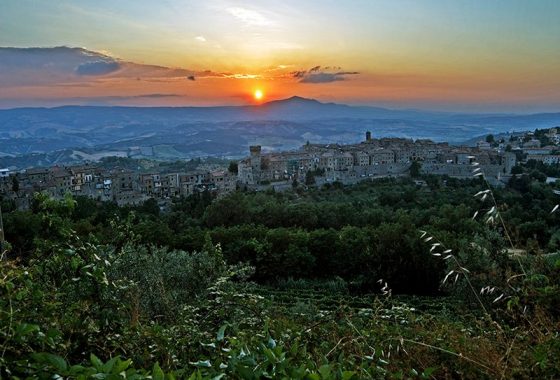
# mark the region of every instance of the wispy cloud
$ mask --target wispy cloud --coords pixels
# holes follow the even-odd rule
[[[201,35],[197,36],[194,39],[200,42],[205,42],[207,41],[205,37]]]
[[[239,73],[224,73],[223,76],[224,78],[243,79],[258,79],[262,77],[260,74]]]
[[[229,13],[244,23],[249,26],[267,26],[272,24],[272,21],[259,12],[254,10],[240,7],[233,7],[226,9]]]

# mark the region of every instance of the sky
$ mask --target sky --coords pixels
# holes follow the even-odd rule
[[[0,0],[0,107],[56,106],[65,104],[163,106],[204,106],[253,104],[297,95],[322,101],[362,105],[469,112],[531,112],[560,111],[560,0],[479,0],[386,0],[316,0],[250,1],[210,0],[201,1],[173,0],[58,0],[54,1]],[[260,100],[253,96],[258,89],[264,94]]]

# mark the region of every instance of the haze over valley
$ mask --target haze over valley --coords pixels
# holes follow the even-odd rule
[[[70,106],[51,108],[24,108],[0,110],[0,166],[21,168],[84,161],[94,161],[106,156],[117,156],[160,159],[182,159],[211,156],[216,157],[237,158],[246,155],[249,145],[262,145],[265,151],[295,150],[306,142],[347,144],[361,141],[367,129],[376,137],[400,137],[459,143],[485,134],[527,130],[537,128],[550,128],[560,124],[560,113],[520,114],[466,114],[389,109],[377,107],[363,107],[321,102],[299,97],[269,102],[259,105],[212,107],[128,107]]]

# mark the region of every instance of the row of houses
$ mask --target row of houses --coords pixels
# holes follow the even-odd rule
[[[250,156],[239,162],[237,176],[223,169],[182,172],[147,173],[121,168],[107,169],[88,164],[71,166],[31,169],[13,174],[7,169],[0,169],[0,195],[21,199],[30,199],[34,192],[44,192],[56,198],[69,194],[116,202],[120,205],[139,204],[150,198],[163,199],[190,195],[204,191],[211,191],[221,195],[234,191],[237,185],[250,187],[306,179],[311,174],[317,177],[318,184],[334,181],[352,183],[371,177],[407,175],[413,162],[421,162],[421,172],[463,178],[472,176],[472,164],[476,162],[490,181],[496,183],[508,177],[516,163],[517,153],[522,153],[527,160],[534,159],[549,164],[560,164],[560,155],[556,154],[558,146],[542,146],[537,142],[522,136],[511,152],[479,142],[476,147],[456,146],[424,139],[385,138],[375,139],[367,131],[365,141],[357,144],[342,145],[338,144],[306,144],[297,151],[264,153],[258,145],[250,147]],[[555,138],[555,133],[551,130],[550,135]]]
[[[103,201],[114,201],[120,205],[139,204],[150,198],[163,199],[191,195],[198,192],[210,191],[222,196],[236,189],[236,176],[226,170],[200,171],[165,173],[143,173],[126,169],[113,169],[109,170],[92,165],[87,165],[28,169],[17,173],[11,173],[6,169],[0,170],[0,194],[6,197],[21,199],[31,199],[34,192],[44,192],[55,198],[60,198],[68,194],[75,196],[85,196]]]
[[[544,146],[534,132],[525,132],[510,136],[492,144],[486,141],[478,141],[477,146],[483,150],[494,150],[501,152],[509,151],[515,153],[525,161],[532,160],[540,161],[546,164],[556,164],[560,163],[560,135],[558,131],[559,126],[546,131],[542,130],[539,134],[542,140],[546,142]]]
[[[501,176],[509,174],[516,163],[516,157],[514,153],[482,149],[477,147],[451,146],[447,143],[436,143],[430,140],[394,138],[373,139],[368,131],[365,141],[358,144],[343,145],[335,144],[307,144],[297,151],[272,153],[263,154],[260,146],[250,146],[250,156],[240,162],[238,166],[238,180],[242,185],[253,186],[279,181],[287,181],[295,179],[304,179],[311,172],[319,172],[327,179],[351,183],[360,178],[406,174],[413,162],[422,162],[423,172],[461,177],[472,175],[470,165],[476,161],[482,167],[488,168],[490,172]]]

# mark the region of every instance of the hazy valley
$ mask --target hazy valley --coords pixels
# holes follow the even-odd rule
[[[371,130],[374,137],[401,137],[460,143],[485,134],[553,127],[560,124],[560,113],[521,115],[504,114],[494,115],[441,113],[410,110],[392,110],[374,107],[362,107],[320,102],[298,97],[293,97],[285,100],[269,102],[259,106],[195,107],[119,107],[71,106],[52,108],[25,108],[0,110],[0,166],[20,168],[96,160],[106,156],[145,157],[157,159],[177,159],[210,156],[232,158],[245,156],[249,145],[262,145],[265,151],[292,150],[309,141],[316,143],[354,143],[362,140],[364,131]]]

